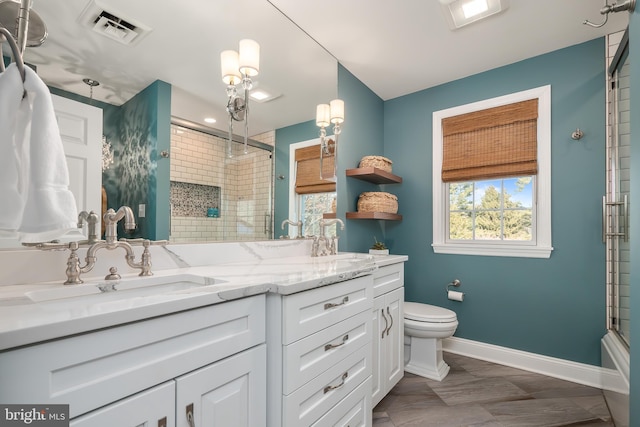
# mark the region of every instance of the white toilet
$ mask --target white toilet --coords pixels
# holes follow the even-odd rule
[[[412,302],[404,302],[405,371],[427,378],[439,381],[445,378],[449,371],[449,365],[444,362],[442,355],[442,339],[453,335],[458,325],[456,313],[448,309],[431,305]]]

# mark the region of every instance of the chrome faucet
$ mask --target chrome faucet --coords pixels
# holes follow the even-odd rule
[[[88,212],[83,210],[78,216],[78,228],[83,228],[84,223],[88,224],[87,225],[87,240],[80,243],[85,243],[92,244],[100,240],[98,230],[98,226],[99,218],[97,214],[93,211]]]
[[[302,231],[302,221],[298,220],[299,221],[293,221],[289,219],[286,219],[282,221],[281,225],[281,229],[284,230],[286,223],[290,226],[296,226],[298,231],[298,234],[296,238],[301,239],[303,238]],[[288,233],[286,237],[283,238],[288,238]]]
[[[337,243],[340,236],[332,236],[330,240],[326,235],[326,227],[335,224],[340,224],[341,230],[344,230],[344,222],[340,219],[331,219],[327,220],[321,219],[319,223],[320,229],[320,236],[314,236],[314,240],[312,246],[312,251],[311,256],[313,257],[337,254]]]
[[[105,240],[99,240],[89,237],[89,241],[73,242],[66,244],[42,244],[35,246],[44,250],[52,250],[69,249],[71,253],[67,261],[67,267],[66,272],[67,278],[64,285],[84,283],[80,275],[91,271],[94,267],[97,260],[96,252],[101,249],[113,250],[117,248],[123,248],[126,253],[125,258],[128,265],[133,268],[141,270],[139,276],[151,276],[151,257],[148,247],[156,244],[163,245],[169,242],[161,241],[152,242],[147,239],[128,239],[117,240],[117,223],[124,218],[124,227],[126,231],[133,231],[136,227],[135,219],[132,211],[128,206],[123,206],[117,211],[110,209],[103,216],[105,224]],[[89,243],[84,266],[81,266],[77,252],[79,245]],[[140,262],[135,262],[135,255],[131,243],[141,243],[144,248]],[[108,280],[116,280],[120,278],[115,267],[110,267],[110,273],[104,278]],[[82,212],[79,217],[86,218],[89,228],[90,237],[93,219],[90,213],[85,216]],[[92,226],[97,229],[97,220]]]

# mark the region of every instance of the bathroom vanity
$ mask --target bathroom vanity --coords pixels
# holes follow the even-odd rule
[[[202,425],[225,426],[284,426],[371,425],[372,408],[402,376],[402,350],[403,256],[371,257],[359,254],[343,254],[320,258],[296,257],[263,259],[207,265],[200,254],[191,259],[180,252],[180,259],[191,266],[159,271],[155,280],[188,277],[196,284],[183,290],[99,301],[103,294],[27,302],[24,297],[16,297],[15,285],[9,299],[0,285],[0,326],[0,403],[69,404],[71,426],[181,426]],[[50,292],[63,292],[55,284]]]

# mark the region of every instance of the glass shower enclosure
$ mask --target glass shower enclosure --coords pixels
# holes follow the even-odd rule
[[[610,134],[607,143],[606,157],[607,161],[606,170],[607,176],[606,183],[607,191],[602,201],[603,219],[602,239],[606,246],[607,280],[607,307],[608,329],[615,332],[628,348],[630,344],[630,250],[629,234],[630,150],[630,74],[628,33],[625,32],[609,68],[609,96],[610,100],[609,123]]]
[[[170,188],[170,207],[171,211],[170,238],[171,243],[196,243],[226,241],[245,241],[268,240],[273,238],[272,210],[273,202],[273,146],[254,140],[246,147],[235,139],[229,142],[225,133],[179,119],[173,118],[171,129]]]

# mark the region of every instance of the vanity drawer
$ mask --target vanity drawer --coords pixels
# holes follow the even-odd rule
[[[353,352],[372,340],[372,325],[370,312],[365,311],[284,347],[283,374],[284,394],[290,394],[304,384],[322,373]]]
[[[389,292],[397,288],[404,286],[404,263],[399,263],[381,267],[373,272],[373,280],[374,298],[381,295]]]
[[[265,341],[265,295],[251,297],[132,323],[0,353],[0,403],[22,403],[26,402],[70,404],[70,416],[75,417],[246,349]]]
[[[344,399],[312,425],[311,427],[364,427],[372,425],[372,419],[371,396],[370,392],[371,386],[371,377],[369,377]]]
[[[293,393],[284,397],[283,408],[284,426],[308,426],[315,422],[354,390],[364,381],[371,376],[371,343],[368,343],[334,365],[330,370],[308,382]],[[363,391],[370,395],[371,391],[370,385]]]
[[[283,306],[283,331],[283,344],[288,344],[305,337],[363,311],[371,310],[373,302],[372,276],[369,275],[339,283],[318,288],[284,297]]]

